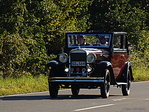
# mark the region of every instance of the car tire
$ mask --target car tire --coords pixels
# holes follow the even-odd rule
[[[122,92],[123,96],[128,96],[130,93],[130,88],[131,82],[129,77],[130,75],[130,71],[128,71],[127,84],[126,85],[122,85]]]
[[[71,85],[71,91],[73,96],[78,96],[80,89],[77,85]]]
[[[51,98],[57,98],[59,87],[58,85],[53,83],[49,83],[49,91]]]
[[[101,93],[101,97],[104,98],[108,98],[109,97],[110,83],[110,73],[109,69],[105,69],[103,72],[104,77],[104,81],[105,82],[101,83],[101,88],[100,89]]]

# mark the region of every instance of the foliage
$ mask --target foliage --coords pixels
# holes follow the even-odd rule
[[[2,63],[3,74],[6,75],[8,75],[8,72],[10,77],[15,71],[15,69],[23,69],[23,66],[25,61],[28,56],[29,50],[28,50],[26,45],[25,44],[25,39],[21,38],[19,34],[7,34],[7,33],[3,35],[1,40],[3,43],[2,49],[2,53],[1,57]]]
[[[146,15],[145,15],[144,11],[130,4],[129,3],[130,0],[105,0],[101,1],[97,0],[94,0],[94,1],[91,7],[90,6],[90,11],[91,15],[89,21],[92,25],[91,24],[90,30],[108,31],[124,31],[128,32],[130,39],[131,42],[138,44],[139,37],[140,32],[145,26],[144,24],[146,19]]]
[[[67,0],[69,1],[63,0],[55,0],[50,4],[46,3],[49,1],[47,0],[47,2],[42,2],[41,7],[46,7],[44,8],[46,9],[42,8],[42,15],[44,23],[41,24],[42,25],[44,24],[45,34],[46,34],[44,39],[46,42],[46,46],[48,50],[48,54],[55,53],[53,54],[58,54],[63,46],[64,46],[64,40],[65,36],[64,33],[67,32],[81,31],[85,31],[87,27],[86,23],[87,17],[88,19],[88,14],[84,14],[87,12],[87,8],[89,3],[88,0]],[[52,11],[51,13],[51,9],[52,7]],[[53,7],[50,6],[52,5]],[[53,47],[54,46],[56,47]],[[50,48],[52,49],[49,49]]]
[[[149,32],[147,31],[142,31],[141,33],[141,37],[139,41],[139,44],[136,46],[138,46],[137,48],[139,49],[134,49],[134,50],[131,56],[132,63],[135,70],[139,69],[146,70],[149,68]]]
[[[133,59],[138,61],[142,63],[146,62],[144,67],[148,67],[148,43],[144,40],[148,39],[148,32],[147,32],[149,24],[148,15],[149,17],[149,1],[147,0],[109,0],[0,0],[0,74],[4,77],[19,77],[28,73],[33,75],[46,74],[47,72],[46,67],[42,65],[53,59],[56,54],[60,53],[62,48],[65,44],[64,40],[65,36],[65,32],[74,32],[79,31],[79,32],[96,30],[105,31],[127,31],[129,35],[130,39],[129,41],[134,44],[135,51]],[[143,56],[143,60],[139,60],[141,56]]]

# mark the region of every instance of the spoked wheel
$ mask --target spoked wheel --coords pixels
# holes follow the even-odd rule
[[[102,98],[106,98],[109,97],[109,90],[110,90],[110,72],[109,69],[105,69],[105,71],[103,73],[105,73],[103,74],[104,75],[104,82],[101,84],[101,88],[100,89],[101,90],[101,96],[102,96]],[[104,74],[105,74],[105,75]]]
[[[49,91],[51,98],[56,98],[58,94],[59,86],[58,84],[50,83],[49,84]]]
[[[78,96],[80,88],[76,85],[71,85],[71,91],[73,96]]]
[[[130,88],[131,82],[129,77],[130,75],[130,71],[128,71],[127,84],[126,85],[122,85],[122,92],[123,96],[128,96],[130,93]]]

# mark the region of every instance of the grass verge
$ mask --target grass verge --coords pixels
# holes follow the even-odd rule
[[[47,76],[42,75],[38,77],[29,76],[25,77],[26,76],[19,78],[5,78],[7,79],[0,78],[0,96],[8,95],[13,94],[18,94],[34,92],[47,91],[48,89],[48,80]],[[149,80],[149,70],[145,69],[135,69],[137,70],[133,70],[134,79],[136,79],[133,81],[145,81]]]
[[[32,92],[47,91],[48,89],[48,78],[46,76],[42,76],[42,75],[38,77],[28,76],[30,77],[24,77],[26,76],[19,78],[5,78],[7,79],[0,78],[0,96],[5,95],[15,94],[28,93]]]
[[[149,70],[147,69],[137,69],[133,71],[133,75],[135,80],[133,81],[148,81],[149,79]]]

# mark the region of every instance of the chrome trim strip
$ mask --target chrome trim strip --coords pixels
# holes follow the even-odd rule
[[[117,82],[117,85],[126,85],[128,83],[124,82]]]
[[[104,82],[104,77],[50,77],[49,80],[49,82]]]
[[[104,82],[104,80],[51,80],[48,82]]]

